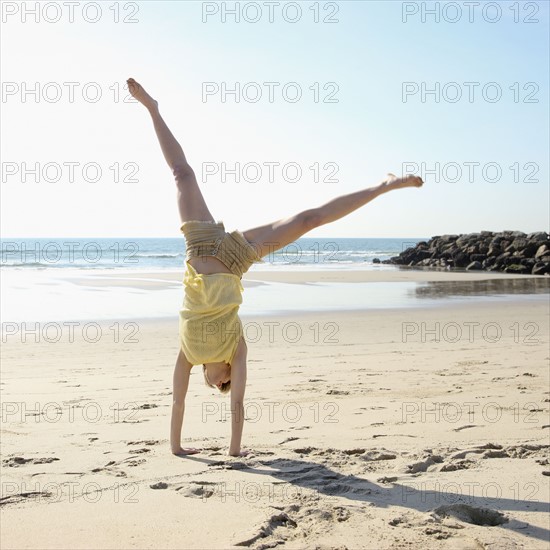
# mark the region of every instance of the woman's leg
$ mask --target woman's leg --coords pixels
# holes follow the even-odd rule
[[[174,137],[159,113],[158,104],[135,80],[130,78],[127,81],[131,95],[146,107],[151,115],[154,127],[164,156],[175,178],[177,190],[177,199],[181,222],[190,220],[215,221],[208,208],[199,187],[193,170],[188,163],[181,146]]]
[[[375,187],[369,188],[338,197],[321,206],[303,211],[291,217],[242,232],[245,239],[252,244],[261,257],[268,255],[294,241],[313,229],[341,218],[352,212],[383,194],[393,190],[409,187],[420,187],[424,183],[419,177],[410,175],[402,178],[398,178],[392,174],[388,174],[388,178]]]

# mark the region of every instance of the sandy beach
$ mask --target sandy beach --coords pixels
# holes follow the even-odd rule
[[[300,312],[287,315],[243,317],[249,351],[243,447],[253,452],[243,459],[227,456],[230,425],[229,398],[204,386],[201,369],[193,367],[184,420],[182,445],[200,447],[202,453],[184,458],[172,456],[168,444],[172,371],[178,348],[177,316],[159,320],[125,319],[98,322],[95,333],[79,322],[60,331],[43,326],[35,333],[4,335],[2,346],[2,548],[316,548],[320,549],[453,548],[547,548],[549,499],[549,333],[548,278],[505,275],[409,271],[384,273],[246,273],[244,287],[275,280],[306,285],[318,281],[436,282],[471,292],[471,281],[490,281],[497,289],[538,289],[538,293],[512,300],[443,302],[439,307],[409,307],[405,309]],[[120,284],[161,284],[181,281],[177,274],[141,274],[131,282],[118,275]]]
[[[550,550],[550,203],[548,39],[550,2],[291,1],[193,1],[137,2],[1,2],[2,119],[0,218],[0,550]],[[237,335],[236,306],[247,346],[219,342],[219,331]],[[195,366],[188,373],[185,353],[191,361],[225,359],[233,365],[212,361]],[[190,260],[197,273],[219,272],[208,282],[187,269]]]

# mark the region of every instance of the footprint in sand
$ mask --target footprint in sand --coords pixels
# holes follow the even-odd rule
[[[508,522],[509,520],[505,515],[495,510],[484,508],[479,508],[464,504],[452,504],[454,505],[441,506],[434,510],[434,514],[441,517],[452,517],[460,521],[471,524],[482,526],[498,526]]]
[[[475,462],[471,460],[466,459],[464,460],[460,460],[456,462],[451,463],[442,465],[439,471],[442,472],[449,472],[461,470],[468,469],[474,466]]]
[[[443,462],[443,458],[438,455],[430,455],[423,460],[406,466],[406,473],[411,474],[426,472],[430,467],[435,465],[435,464]]]
[[[373,450],[375,451],[370,451],[361,456],[362,459],[368,461],[376,461],[374,462],[382,461],[393,460],[397,458],[396,454],[384,451],[379,451]]]
[[[119,469],[120,464],[115,461],[109,461],[105,466],[92,469],[91,472],[94,473],[107,473],[116,477],[127,477],[126,471]],[[132,460],[131,456],[130,458],[122,461],[126,467],[128,461]]]
[[[216,486],[221,485],[214,482],[198,481],[194,481],[189,483],[183,484],[175,488],[177,492],[185,497],[192,498],[197,498],[206,499],[212,497],[215,493],[218,490]]]
[[[151,449],[146,448],[142,448],[140,449],[135,449],[129,450],[129,453],[136,454],[141,454],[151,452]]]
[[[53,457],[31,458],[28,459],[20,456],[16,456],[4,460],[3,464],[8,467],[16,467],[27,464],[48,464],[60,460],[59,458]]]
[[[164,482],[160,482],[150,485],[150,488],[153,489],[157,490],[158,489],[166,489],[168,488],[168,484]]]
[[[313,447],[301,447],[303,448],[298,448],[292,449],[293,451],[294,452],[301,455],[307,455],[311,453],[316,451],[317,450]]]
[[[255,529],[256,533],[249,535],[243,540],[233,543],[236,546],[242,546],[247,547],[251,546],[260,540],[275,536],[276,531],[281,531],[281,528],[287,529],[289,528],[294,529],[297,527],[297,523],[288,516],[289,515],[281,511],[281,513],[273,515],[258,528]],[[263,546],[264,548],[271,547],[282,544],[287,540],[286,536],[279,537],[268,546]]]
[[[445,540],[453,536],[454,535],[450,532],[437,527],[428,527],[423,531],[427,535],[434,536],[438,540]]]
[[[377,482],[385,484],[392,483],[398,480],[398,477],[396,476],[389,477],[385,476],[380,478],[379,479],[378,477]]]
[[[146,460],[144,459],[137,459],[135,460],[131,460],[127,461],[125,465],[129,466],[130,467],[135,467],[140,465],[146,462]]]
[[[33,499],[40,502],[41,500],[46,499],[52,496],[52,493],[45,491],[31,491],[27,492],[23,492],[3,497],[0,498],[0,506],[3,506],[11,504],[16,504],[20,502]]]
[[[252,528],[250,532],[233,543],[236,546],[250,547],[259,543],[255,548],[262,549],[273,548],[284,544],[288,541],[297,539],[301,542],[300,547],[302,547],[306,536],[317,530],[317,534],[323,534],[335,524],[347,521],[351,516],[351,512],[347,507],[321,503],[314,497],[310,502],[306,498],[303,504],[294,504],[284,507],[274,506],[279,511],[269,516],[266,520],[259,525]],[[320,550],[325,546],[315,546]]]
[[[160,440],[142,440],[138,441],[133,441],[127,442],[127,445],[142,445],[151,446],[160,444]]]

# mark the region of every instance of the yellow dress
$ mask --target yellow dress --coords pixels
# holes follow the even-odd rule
[[[179,328],[181,347],[188,361],[193,365],[214,362],[226,362],[231,364],[243,332],[242,324],[237,312],[242,302],[242,294],[244,290],[239,276],[232,273],[199,274],[190,263],[186,262],[187,267],[183,280],[185,293],[179,321]]]

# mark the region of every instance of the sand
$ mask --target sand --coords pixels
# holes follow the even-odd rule
[[[278,270],[268,271],[250,271],[243,275],[243,287],[253,286],[261,282],[271,281],[285,283],[334,282],[343,282],[347,283],[360,282],[455,282],[492,281],[509,286],[519,282],[549,288],[548,277],[508,274],[482,271],[462,272],[458,271],[454,272],[430,269],[423,270],[419,268],[411,269],[407,267],[379,266],[379,269],[334,270],[317,270],[313,271],[301,270],[282,271]],[[72,283],[89,286],[126,286],[130,285],[136,288],[160,288],[181,284],[183,277],[182,273],[178,271],[137,271],[124,274],[106,270],[98,270],[94,274],[86,278],[82,277],[71,277]]]
[[[293,316],[247,317],[248,371],[243,448],[253,452],[243,459],[226,455],[230,436],[229,399],[204,385],[200,368],[193,368],[185,412],[182,445],[202,448],[200,455],[173,457],[168,448],[172,371],[178,348],[177,318],[99,323],[102,333],[84,332],[82,323],[64,331],[55,343],[53,333],[8,337],[2,345],[2,387],[1,548],[354,548],[382,549],[391,548],[548,548],[549,524],[549,296],[542,294],[528,300],[459,303],[437,307],[363,311],[304,312]],[[460,281],[483,278],[500,279],[503,275],[411,272],[384,274],[385,280]],[[247,273],[246,280],[308,281],[313,274]],[[361,276],[325,273],[317,276],[353,281]]]

